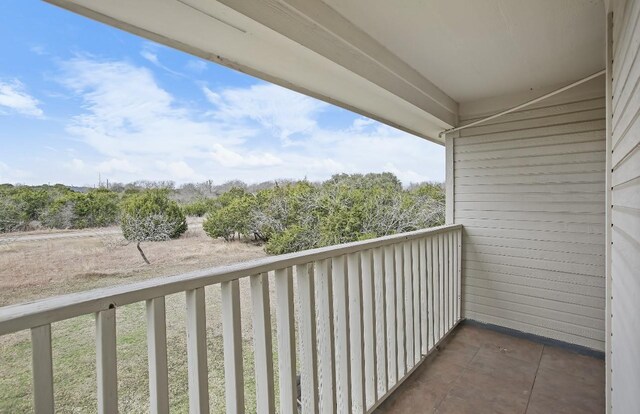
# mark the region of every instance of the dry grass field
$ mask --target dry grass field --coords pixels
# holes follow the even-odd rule
[[[238,242],[228,243],[208,238],[200,228],[195,228],[176,241],[142,244],[152,265],[144,264],[134,245],[123,245],[116,234],[27,241],[0,239],[0,307],[50,296],[127,283],[140,280],[177,274],[193,270],[245,261],[265,256],[262,247],[250,243]],[[95,346],[94,319],[90,315],[53,324],[53,342],[56,413],[96,413]],[[148,398],[146,332],[143,302],[118,308],[117,315],[118,373],[121,413],[148,413]],[[32,412],[30,341],[28,331],[0,338],[0,413]],[[173,412],[188,412],[184,294],[167,296],[167,327],[170,373],[170,401]],[[219,285],[206,288],[209,377],[212,413],[221,413],[225,411],[222,336]],[[255,412],[255,386],[253,382],[253,366],[251,312],[248,296],[248,280],[241,281],[247,412]]]

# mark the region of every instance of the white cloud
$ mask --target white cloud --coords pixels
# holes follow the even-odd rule
[[[157,55],[148,50],[142,50],[141,53],[140,53],[143,58],[149,61],[154,64],[158,65],[159,63]]]
[[[292,136],[297,134],[308,135],[316,131],[318,127],[316,117],[322,110],[327,108],[328,104],[322,102],[272,84],[259,84],[244,88],[233,88],[225,89],[217,93],[205,87],[204,92],[209,101],[216,106],[215,115],[218,119],[240,121],[252,120],[282,139],[284,144],[289,144],[293,142]]]
[[[140,54],[143,58],[151,63],[156,66],[174,75],[181,76],[185,76],[178,72],[173,70],[161,63],[161,62],[156,51],[158,47],[157,45],[150,43],[146,43],[143,49]]]
[[[100,163],[97,168],[99,172],[104,173],[115,173],[113,172],[122,173],[120,172],[129,173],[136,173],[141,170],[126,159],[121,159],[113,158],[106,161]]]
[[[83,160],[76,158],[74,158],[69,162],[65,165],[70,169],[76,171],[82,171],[84,170],[86,166]]]
[[[28,116],[37,117],[43,117],[43,110],[39,107],[40,103],[37,99],[27,93],[23,84],[18,79],[14,79],[10,81],[0,81],[0,114],[13,112]]]
[[[418,138],[368,119],[356,117],[352,123],[343,128],[331,127],[319,123],[319,117],[339,110],[319,101],[274,85],[261,83],[244,88],[202,89],[212,107],[198,109],[183,105],[168,91],[159,86],[150,70],[120,61],[103,61],[81,56],[65,63],[61,82],[84,101],[84,111],[69,123],[67,131],[94,149],[101,157],[92,169],[113,181],[132,181],[138,179],[166,179],[182,182],[209,179],[219,182],[237,178],[249,182],[286,178],[326,179],[333,173],[375,172],[392,171],[405,183],[418,181],[443,179],[444,153],[442,148]]]
[[[14,168],[3,162],[0,162],[0,183],[22,183],[31,177],[31,175],[29,172],[19,169]]]
[[[352,129],[356,131],[361,131],[367,128],[368,127],[376,124],[376,121],[373,120],[368,118],[359,117],[354,120],[352,124]]]
[[[68,127],[69,132],[79,137],[100,152],[114,158],[126,158],[132,155],[141,155],[166,157],[176,155],[204,158],[215,143],[226,145],[237,143],[250,131],[245,128],[234,129],[212,122],[197,121],[197,114],[192,114],[186,109],[175,104],[172,95],[158,86],[152,74],[148,69],[136,67],[122,62],[103,62],[85,59],[75,59],[64,65],[65,69],[63,83],[84,99],[86,112],[74,118]]]
[[[168,164],[166,168],[171,174],[174,177],[178,180],[185,180],[194,181],[203,179],[203,177],[196,173],[195,170],[184,161],[175,161]]]
[[[31,46],[30,45],[29,49],[31,52],[37,55],[42,56],[47,54],[47,52],[44,46],[43,45],[35,44]]]
[[[256,167],[267,167],[280,165],[283,163],[281,159],[274,155],[269,153],[259,153],[244,151],[246,152],[241,153],[230,150],[220,145],[215,145],[215,147],[211,154],[211,157],[225,167],[237,168]]]
[[[207,63],[203,60],[197,59],[191,59],[186,63],[185,68],[190,71],[200,74],[200,73],[204,72],[207,67]]]

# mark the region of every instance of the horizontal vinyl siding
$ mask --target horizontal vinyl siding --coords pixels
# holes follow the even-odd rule
[[[605,310],[605,114],[604,81],[591,95],[565,93],[548,102],[498,118],[494,121],[461,131],[459,137],[454,139],[454,178],[455,222],[464,225],[463,253],[464,311],[465,317],[604,351]]]
[[[640,403],[640,175],[640,1],[617,2],[613,11],[614,15],[612,97],[612,152],[611,156],[612,174],[612,187],[611,280],[612,296],[611,303],[611,365],[612,407],[614,413],[625,413],[638,412]]]

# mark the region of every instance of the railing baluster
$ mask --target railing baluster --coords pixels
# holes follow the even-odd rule
[[[110,308],[96,313],[96,359],[98,414],[109,414],[118,412],[117,380],[116,339],[116,319],[115,307]]]
[[[445,331],[445,293],[444,286],[445,280],[444,243],[444,238],[442,234],[438,234],[438,247],[439,251],[438,256],[438,276],[439,298],[439,325],[438,340],[442,339],[444,335]]]
[[[269,284],[268,273],[261,273],[250,277],[252,308],[253,313],[252,318],[254,339],[255,361],[256,394],[257,412],[271,413],[275,411],[274,378],[270,307],[269,292]]]
[[[443,277],[444,285],[443,283],[444,311],[443,313],[444,317],[444,333],[448,332],[449,326],[449,320],[450,316],[449,311],[449,304],[450,276],[450,269],[449,265],[450,263],[449,256],[450,252],[449,247],[449,234],[447,233],[442,235],[443,237],[443,246],[444,244],[443,258],[444,268]]]
[[[205,296],[203,288],[198,288],[184,292],[186,296],[187,351],[188,365],[189,412],[193,414],[205,414],[209,412],[208,375],[207,362]]]
[[[382,248],[377,248],[373,250],[373,263],[375,295],[375,318],[376,358],[377,395],[384,395],[387,390],[388,375],[387,374],[387,338],[386,315],[386,296],[384,266],[384,252]]]
[[[352,253],[347,256],[348,299],[350,350],[351,384],[352,406],[349,412],[359,413],[363,413],[366,407],[365,396],[365,379],[363,331],[363,314],[362,280],[361,253]]]
[[[31,332],[33,387],[34,410],[35,414],[54,413],[53,374],[51,335],[51,324],[31,328]]]
[[[318,362],[318,378],[320,394],[319,404],[320,408],[319,411],[323,413],[332,413],[336,411],[335,387],[335,363],[333,321],[333,292],[330,267],[331,261],[329,259],[316,262],[315,266],[316,270],[316,295],[317,310]]]
[[[276,298],[277,303],[276,312],[277,324],[280,397],[281,412],[285,414],[292,414],[297,413],[297,389],[296,366],[295,341],[294,300],[293,294],[292,268],[275,270],[275,276]]]
[[[427,258],[426,262],[427,278],[427,319],[428,341],[428,346],[427,351],[430,351],[433,347],[435,343],[434,327],[435,323],[434,312],[434,277],[433,279],[434,270],[433,237],[429,236],[426,240],[425,247]]]
[[[388,390],[396,384],[398,377],[398,360],[397,351],[398,337],[397,328],[398,318],[396,312],[396,281],[395,258],[394,246],[384,246],[385,285],[387,297],[386,303],[387,303],[386,319],[387,325],[387,339],[388,385]]]
[[[298,283],[298,291],[300,311],[300,357],[301,379],[301,400],[303,413],[316,414],[319,412],[318,402],[317,353],[316,347],[317,343],[316,334],[315,299],[314,290],[314,271],[312,265],[307,264],[296,266],[296,275]]]
[[[221,283],[221,302],[223,329],[223,336],[225,383],[226,409],[227,414],[241,414],[245,412],[244,401],[244,390],[243,367],[241,317],[239,283],[238,279]]]
[[[419,271],[419,265],[420,263],[418,249],[418,240],[413,240],[411,243],[412,271],[411,271],[413,286],[412,290],[413,300],[413,318],[414,342],[413,365],[415,365],[421,360],[421,343],[420,320],[421,322],[420,313],[420,296]]]
[[[346,264],[345,255],[332,258],[333,294],[334,292],[335,342],[336,380],[336,390],[337,412],[342,413],[347,413],[351,411],[351,392],[349,334],[348,305],[348,284],[346,272]]]
[[[450,329],[454,326],[456,319],[455,315],[456,293],[456,267],[455,254],[456,250],[454,246],[455,246],[455,235],[452,233],[450,233],[449,238],[449,243],[450,253],[449,257],[450,263],[450,286],[451,284],[450,293]]]
[[[455,318],[454,306],[456,302],[455,296],[456,292],[456,280],[455,259],[455,251],[453,242],[454,234],[452,233],[448,233],[449,239],[449,328],[450,330],[455,322]]]
[[[457,236],[457,245],[456,249],[457,253],[457,272],[456,276],[458,289],[457,294],[457,318],[459,321],[462,317],[461,311],[462,295],[462,288],[463,290],[462,281],[462,259],[463,239],[462,228],[456,232]]]
[[[422,237],[419,241],[418,249],[419,265],[420,297],[420,312],[421,316],[420,319],[421,341],[421,354],[426,355],[429,349],[428,330],[428,302],[429,300],[427,294],[427,262],[426,239]]]
[[[439,341],[440,337],[440,319],[441,315],[440,308],[440,258],[439,235],[435,235],[432,239],[433,253],[433,310],[434,308],[433,317],[434,346]]]
[[[404,282],[404,260],[403,247],[401,243],[394,245],[395,259],[396,287],[396,315],[397,319],[396,323],[397,333],[397,366],[398,374],[397,379],[400,380],[404,375],[406,371],[406,343],[405,320],[405,311],[406,307],[404,297],[405,299]]]
[[[37,414],[54,412],[54,404],[51,323],[95,311],[96,323],[96,365],[98,413],[118,413],[116,322],[115,304],[105,310],[104,303],[116,303],[120,306],[145,301],[148,356],[150,411],[155,414],[169,412],[166,303],[165,295],[186,291],[186,315],[189,409],[190,413],[209,413],[205,286],[221,284],[224,343],[225,388],[228,413],[245,413],[242,339],[239,279],[250,275],[253,318],[257,407],[258,412],[275,412],[273,351],[268,272],[274,271],[276,277],[280,402],[282,412],[293,414],[298,412],[296,366],[293,265],[298,279],[300,330],[301,409],[306,413],[364,412],[379,405],[381,401],[462,318],[463,226],[454,225],[335,247],[238,266],[231,269],[177,277],[165,287],[161,280],[143,284],[130,289],[109,289],[97,296],[93,293],[64,302],[45,300],[35,309],[25,304],[0,311],[0,335],[31,328],[34,410]]]
[[[403,256],[403,269],[404,291],[405,325],[405,346],[406,352],[405,356],[406,366],[406,371],[409,371],[414,365],[414,318],[413,295],[412,261],[411,252],[411,242],[407,242],[402,244]]]
[[[377,397],[376,391],[377,387],[376,332],[376,311],[373,254],[372,250],[366,250],[361,253],[362,289],[363,304],[362,308],[363,318],[363,332],[364,360],[364,399],[363,413],[376,401]]]
[[[169,413],[169,401],[167,353],[166,328],[166,322],[165,297],[159,297],[146,301],[147,337],[150,404],[150,411],[155,414],[165,413]]]

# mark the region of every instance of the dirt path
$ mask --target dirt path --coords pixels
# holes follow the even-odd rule
[[[79,230],[58,231],[54,230],[47,232],[18,232],[0,235],[0,244],[5,244],[18,242],[42,241],[59,239],[76,238],[97,237],[115,235],[120,235],[121,231],[119,227],[113,227]],[[189,218],[187,222],[190,229],[201,229],[203,220],[200,218]]]
[[[188,231],[178,239],[162,242],[143,243],[143,249],[151,264],[145,264],[135,246],[124,242],[119,228],[109,228],[96,231],[52,232],[48,233],[21,235],[16,240],[0,239],[0,307],[50,296],[132,282],[145,279],[179,274],[195,270],[246,261],[266,256],[262,246],[249,242],[226,242],[208,237],[202,229],[201,222],[190,222]]]

